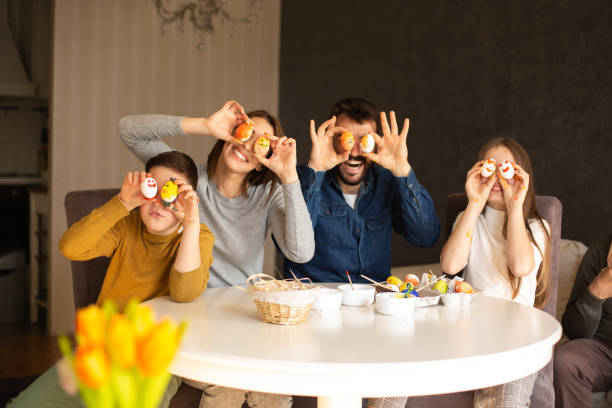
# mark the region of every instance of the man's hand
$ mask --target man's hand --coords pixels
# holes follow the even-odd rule
[[[270,158],[266,158],[262,156],[254,155],[258,161],[275,173],[280,179],[282,184],[289,184],[298,180],[298,177],[296,169],[296,142],[294,139],[285,137],[278,138],[274,136],[268,136],[271,140],[272,154]]]
[[[202,133],[211,135],[216,138],[223,140],[239,143],[233,136],[232,132],[235,127],[242,123],[251,121],[245,113],[243,107],[235,101],[231,100],[226,102],[222,108],[203,121],[203,126]]]
[[[143,171],[139,172],[128,172],[125,177],[120,191],[118,196],[125,208],[129,211],[147,202],[147,200],[141,192],[141,183],[148,177],[152,177],[152,175]]]
[[[391,123],[389,124],[385,113],[381,111],[381,124],[384,138],[377,134],[373,134],[376,143],[377,149],[376,153],[364,153],[363,155],[383,167],[389,170],[397,177],[407,177],[411,171],[411,167],[408,161],[407,136],[409,129],[409,119],[405,117],[403,127],[401,133],[398,133],[398,129],[395,112],[391,111],[389,116]]]
[[[600,273],[598,274],[589,287],[589,289],[594,296],[600,299],[607,299],[612,297],[612,266],[610,266],[610,256],[608,256],[608,266],[602,269]]]
[[[326,121],[315,131],[315,120],[310,120],[310,132],[312,144],[308,166],[317,171],[326,171],[331,169],[337,165],[349,159],[350,151],[346,151],[341,153],[337,153],[334,147],[335,136],[340,133],[347,130],[344,128],[335,126],[336,118],[334,115],[332,118]]]
[[[192,223],[195,224],[200,224],[198,207],[199,199],[196,193],[190,184],[182,184],[178,190],[178,198],[173,204],[173,209],[178,219],[185,225]]]

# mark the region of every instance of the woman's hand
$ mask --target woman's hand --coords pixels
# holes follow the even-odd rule
[[[315,131],[315,124],[314,120],[310,120],[310,133],[312,145],[308,166],[317,171],[326,171],[331,169],[337,165],[349,159],[350,151],[344,151],[341,153],[337,153],[334,146],[335,136],[347,130],[347,129],[335,126],[336,118],[334,115],[332,118],[324,122]]]
[[[389,115],[390,121],[390,126],[384,111],[380,113],[381,125],[384,137],[380,137],[377,133],[372,133],[377,147],[376,153],[363,153],[364,156],[392,172],[395,177],[407,177],[411,171],[411,167],[408,161],[407,136],[409,129],[409,119],[405,117],[403,127],[401,133],[399,133],[396,118],[395,112],[391,111]]]
[[[236,126],[242,123],[251,121],[245,113],[243,107],[236,101],[231,100],[226,102],[222,108],[207,118],[202,119],[201,124],[201,129],[197,133],[207,134],[219,139],[229,141],[236,143],[241,143],[236,139],[234,138],[232,132]],[[183,130],[187,133],[195,133],[185,129],[184,125]],[[190,123],[187,123],[187,127],[189,127]],[[184,123],[185,126],[186,119]]]
[[[130,211],[135,208],[138,207],[148,201],[141,192],[141,183],[148,177],[152,177],[152,175],[143,171],[139,172],[128,172],[125,177],[120,191],[118,195],[119,199],[127,210]]]
[[[296,169],[296,142],[294,139],[285,137],[278,138],[274,136],[265,135],[270,138],[272,153],[271,158],[267,158],[254,154],[257,160],[276,174],[280,179],[282,184],[289,184],[298,180],[298,177]]]
[[[173,209],[178,219],[185,225],[192,223],[195,224],[199,224],[199,211],[198,207],[199,199],[196,193],[190,184],[181,184],[178,190],[178,197],[173,204]]]
[[[515,171],[514,176],[511,183],[502,177],[498,170],[497,175],[500,181],[502,188],[507,212],[519,208],[522,210],[523,205],[529,186],[529,176],[522,167],[515,163],[513,163]]]
[[[479,161],[468,171],[465,184],[466,194],[470,204],[478,206],[483,209],[487,201],[492,188],[496,180],[496,173],[487,179],[486,183],[482,183],[481,171],[484,165],[484,161]]]

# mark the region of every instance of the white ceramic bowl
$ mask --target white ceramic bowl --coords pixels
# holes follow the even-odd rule
[[[342,284],[337,287],[342,293],[342,304],[349,306],[363,306],[371,304],[374,301],[375,289],[373,286],[366,284],[353,284],[354,290],[350,284]]]
[[[341,305],[342,301],[342,292],[339,290],[331,288],[322,288],[317,290],[317,298],[315,302],[312,307],[313,310],[324,312],[324,311],[335,310],[339,309]]]
[[[471,301],[474,295],[469,293],[446,293],[441,296],[442,303],[446,306],[455,306],[453,307],[462,306],[468,306]]]
[[[406,315],[412,313],[415,309],[418,298],[414,297],[408,298],[397,298],[395,293],[379,293],[376,297],[376,303],[375,307],[377,312],[381,314],[393,316]]]

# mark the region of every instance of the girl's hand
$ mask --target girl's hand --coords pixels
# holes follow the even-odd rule
[[[473,204],[484,208],[489,196],[491,190],[496,180],[496,173],[487,179],[485,184],[482,180],[481,171],[485,163],[484,161],[478,162],[468,171],[465,184],[466,194],[470,204]]]
[[[502,177],[498,169],[497,175],[502,186],[506,208],[507,211],[518,208],[522,209],[523,204],[529,187],[529,176],[522,167],[515,163],[512,163],[516,171],[511,183]]]
[[[316,131],[314,119],[310,121],[310,133],[312,145],[308,166],[317,171],[326,171],[331,169],[337,165],[349,159],[350,151],[344,151],[341,153],[337,153],[334,146],[335,136],[347,130],[347,129],[335,126],[336,118],[334,115],[332,118],[322,123]]]
[[[204,133],[211,135],[219,139],[239,143],[239,141],[233,137],[232,132],[235,127],[242,123],[251,121],[245,113],[243,107],[235,101],[231,100],[226,102],[222,108],[204,120]]]
[[[372,133],[377,147],[376,153],[363,153],[363,156],[373,161],[392,172],[395,177],[407,177],[411,171],[411,167],[408,161],[407,136],[409,128],[409,119],[405,118],[401,133],[398,133],[398,129],[395,112],[391,111],[389,116],[391,124],[389,126],[385,112],[381,112],[381,125],[384,137],[380,137],[377,133]]]
[[[178,190],[178,197],[174,203],[172,208],[179,220],[185,225],[192,223],[200,224],[198,207],[199,199],[196,193],[190,184],[181,184]]]
[[[118,195],[119,199],[128,211],[138,207],[148,201],[141,192],[141,183],[148,177],[152,177],[152,175],[143,171],[139,172],[128,172],[125,177],[120,191]]]
[[[298,177],[296,169],[296,142],[294,139],[285,137],[278,138],[275,136],[268,136],[270,139],[271,148],[273,153],[269,159],[255,154],[253,154],[260,163],[267,167],[277,175],[280,179],[282,184],[289,184],[298,180]]]

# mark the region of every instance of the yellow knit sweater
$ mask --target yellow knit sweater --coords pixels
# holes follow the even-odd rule
[[[103,256],[111,258],[97,302],[100,305],[105,299],[113,299],[121,309],[131,297],[143,301],[170,294],[172,299],[178,302],[189,302],[198,297],[206,287],[209,277],[209,270],[212,260],[213,235],[205,224],[201,224],[200,233],[200,244],[201,266],[195,270],[184,273],[178,272],[173,267],[181,236],[178,230],[168,235],[155,235],[148,232],[141,219],[139,209],[128,212],[116,196],[106,203],[72,225],[64,234],[59,243],[60,252],[72,260],[81,261]]]

